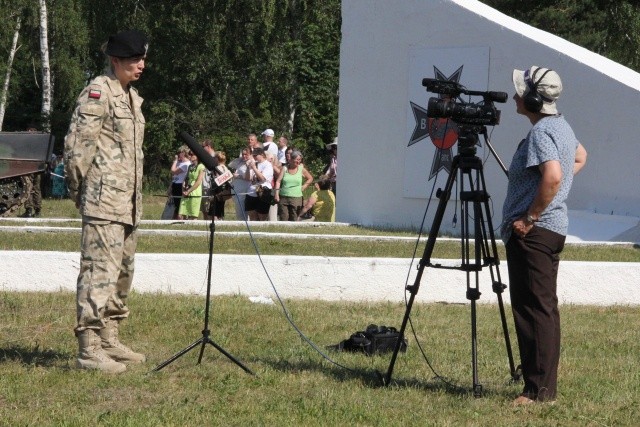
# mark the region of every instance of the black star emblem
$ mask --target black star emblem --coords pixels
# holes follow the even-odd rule
[[[457,138],[458,127],[453,121],[446,119],[429,119],[429,134],[436,149],[429,176],[429,180],[432,180],[440,170],[444,169],[450,173],[452,168],[453,151],[452,148],[453,144]],[[436,79],[441,80],[453,81],[458,83],[462,74],[463,66],[460,66],[451,76],[447,77],[434,65],[434,74]]]

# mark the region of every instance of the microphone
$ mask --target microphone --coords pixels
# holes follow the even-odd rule
[[[207,169],[217,175],[214,180],[217,186],[220,186],[232,179],[233,174],[229,171],[224,172],[218,168],[218,162],[216,158],[207,153],[204,149],[191,135],[184,131],[180,132],[180,137],[199,160]]]
[[[216,171],[218,164],[218,160],[207,153],[201,145],[190,135],[186,131],[180,132],[180,136],[192,152],[197,156],[199,160],[208,170],[212,171]]]

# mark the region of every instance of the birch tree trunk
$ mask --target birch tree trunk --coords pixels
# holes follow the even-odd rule
[[[288,129],[288,135],[293,136],[295,119],[296,111],[296,106],[294,96],[292,94],[291,99],[289,106],[289,116],[287,124]]]
[[[2,129],[3,123],[6,107],[6,103],[12,69],[12,64],[16,53],[19,48],[17,45],[19,36],[19,32],[21,27],[21,17],[17,15],[15,30],[12,45],[9,54],[7,65],[7,69],[4,83],[1,95],[0,96],[0,132]]]
[[[53,94],[51,80],[49,58],[48,35],[48,25],[46,0],[39,0],[40,12],[40,45],[42,68],[42,106],[41,110],[42,124],[42,130],[46,132],[50,132],[51,126],[50,118],[51,114],[51,109]]]

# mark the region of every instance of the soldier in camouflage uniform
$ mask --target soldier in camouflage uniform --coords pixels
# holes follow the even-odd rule
[[[130,84],[139,79],[144,67],[148,45],[146,35],[132,29],[111,36],[104,49],[109,58],[110,71],[92,81],[80,94],[65,141],[65,175],[70,195],[82,215],[81,262],[77,285],[77,324],[75,332],[79,345],[77,367],[116,373],[126,371],[125,363],[145,362],[145,356],[121,344],[118,339],[118,324],[130,314],[125,301],[131,287],[134,269],[134,258],[137,242],[137,228],[141,218],[142,208],[143,138],[145,121],[141,111],[142,99]]]

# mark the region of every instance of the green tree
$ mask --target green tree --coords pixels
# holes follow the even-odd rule
[[[176,148],[182,143],[176,135],[184,129],[200,139],[209,138],[232,158],[244,144],[246,134],[271,127],[278,133],[285,133],[305,155],[305,163],[317,175],[325,161],[324,145],[337,135],[339,50],[341,30],[341,0],[216,0],[159,2],[151,0],[48,0],[51,76],[55,94],[51,120],[59,151],[80,89],[103,71],[106,63],[101,47],[109,35],[124,29],[137,28],[149,34],[150,49],[143,78],[136,85],[145,100],[143,109],[147,122],[145,148],[147,177],[152,181],[167,177],[166,170]],[[601,0],[544,0],[526,4],[520,0],[485,0],[488,4],[515,18],[565,38],[640,71],[640,11],[636,1],[629,0],[613,2]],[[40,117],[41,91],[41,67],[38,42],[38,3],[34,0],[0,0],[0,56],[0,74],[4,77],[17,14],[21,17],[20,48],[15,55],[3,126],[5,130],[22,130]]]
[[[109,35],[124,29],[136,28],[146,32],[150,39],[150,49],[143,78],[136,85],[145,100],[143,108],[147,122],[145,142],[147,176],[164,176],[175,149],[181,143],[176,134],[184,129],[200,139],[212,139],[217,148],[235,156],[249,132],[258,132],[268,127],[287,134],[306,155],[305,164],[312,165],[314,157],[324,163],[324,144],[332,139],[337,133],[338,69],[340,34],[340,0],[218,0],[158,2],[150,0],[49,0],[52,81],[55,93],[52,120],[52,130],[61,146],[78,93],[90,80],[104,71],[106,62],[100,48]],[[22,48],[16,56],[5,122],[8,130],[22,130],[39,115],[41,85],[38,79],[41,73],[37,33],[37,2],[33,0],[0,0],[0,16],[5,17],[18,7],[23,17]],[[10,41],[9,30],[5,25],[0,31],[0,48],[8,48]]]
[[[488,5],[497,9],[506,14],[540,29],[557,35],[597,53],[623,64],[635,70],[640,72],[640,6],[637,1],[623,0],[618,1],[592,0],[541,0],[533,3],[516,0],[482,0]]]
[[[56,150],[61,152],[64,136],[68,128],[71,114],[75,106],[76,99],[80,91],[87,81],[87,71],[89,67],[89,31],[84,16],[84,2],[77,0],[57,0],[49,2],[49,30],[50,50],[52,77],[52,84],[54,88],[54,104],[51,116],[51,124],[52,132],[56,137]]]
[[[21,26],[18,46],[12,66],[13,70],[7,93],[6,107],[3,125],[3,131],[24,131],[30,123],[37,123],[40,116],[41,96],[38,79],[41,75],[39,65],[38,27],[39,23],[37,3],[33,1],[19,0],[14,2],[5,0],[0,3],[0,15],[3,19],[3,23],[13,23],[9,25],[2,25],[0,45],[3,53],[8,53],[12,40],[15,20],[16,16],[21,16]],[[7,55],[3,54],[1,70],[3,77],[7,69]]]
[[[51,130],[56,136],[56,150],[61,150],[62,145],[76,97],[86,80],[87,27],[82,10],[83,0],[55,0],[48,2],[51,81],[55,94],[51,117]],[[20,43],[21,47],[16,55],[9,93],[4,129],[8,131],[21,131],[31,124],[41,126],[42,79],[42,70],[39,41],[39,16],[38,1],[20,1],[14,2],[0,2],[0,16],[5,17],[9,11],[21,14],[23,26],[21,30]],[[8,45],[7,29],[0,30],[0,46],[4,52]]]

